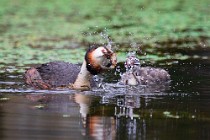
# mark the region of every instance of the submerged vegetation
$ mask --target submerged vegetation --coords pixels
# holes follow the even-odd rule
[[[122,0],[102,1],[94,0],[81,1],[69,0],[0,0],[0,68],[3,64],[14,63],[18,66],[29,64],[41,63],[53,60],[61,60],[75,62],[82,62],[82,57],[88,44],[95,44],[106,43],[106,40],[101,37],[99,33],[104,32],[111,38],[114,43],[115,48],[119,53],[119,60],[122,61],[127,51],[141,47],[140,48],[148,55],[143,55],[142,59],[160,60],[167,59],[183,59],[187,58],[186,53],[183,53],[183,49],[192,50],[207,48],[210,46],[210,2],[207,0],[177,0],[160,0],[156,1],[146,0],[131,0],[133,1]],[[170,48],[175,48],[177,52],[172,52]]]

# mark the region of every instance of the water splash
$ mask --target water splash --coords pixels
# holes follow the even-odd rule
[[[103,40],[105,40],[104,46],[106,43],[106,47],[109,49],[113,48],[112,47],[113,42],[108,35],[106,27],[103,32],[100,33],[100,37],[101,36]]]

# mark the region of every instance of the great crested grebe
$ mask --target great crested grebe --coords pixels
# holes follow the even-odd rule
[[[101,46],[99,47],[90,47],[87,51],[85,55],[85,58],[81,67],[75,64],[73,64],[66,62],[51,62],[40,65],[42,66],[37,67],[33,67],[27,70],[26,71],[24,76],[25,78],[25,82],[29,85],[35,88],[44,89],[49,89],[61,87],[68,87],[72,89],[76,89],[87,90],[94,86],[94,82],[92,78],[93,75],[97,75],[105,69],[113,69],[116,65],[117,61],[116,59],[116,55],[111,49],[109,46]]]
[[[121,84],[130,85],[157,85],[166,84],[170,83],[170,74],[165,70],[160,68],[146,67],[142,67],[140,66],[140,62],[138,58],[133,54],[131,52],[126,59],[125,64],[126,72],[121,75],[121,78],[120,82]]]

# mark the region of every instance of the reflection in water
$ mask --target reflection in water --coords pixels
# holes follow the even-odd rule
[[[119,133],[122,129],[124,127],[125,130],[127,130],[126,134],[128,139],[136,139],[136,137],[138,134],[138,129],[137,122],[140,118],[141,117],[137,114],[134,114],[133,110],[135,109],[133,108],[140,108],[140,98],[130,95],[126,95],[122,98],[117,98],[117,106],[115,107],[116,125],[117,131],[120,131],[117,133],[120,134],[122,133]],[[126,119],[124,120],[125,124],[123,124],[123,119]],[[146,134],[142,134],[140,135],[144,135]]]
[[[75,94],[75,100],[80,106],[80,111],[82,119],[83,129],[82,134],[88,136],[95,138],[93,139],[102,140],[109,140],[119,138],[121,138],[122,133],[128,139],[136,139],[138,135],[138,137],[145,138],[146,136],[146,124],[144,119],[140,120],[140,115],[134,113],[134,109],[136,109],[140,108],[140,97],[136,95],[127,95],[120,97],[116,98],[115,102],[114,113],[112,110],[112,116],[103,116],[95,115],[93,114],[95,113],[90,111],[91,103],[91,96],[89,96],[82,94]],[[104,100],[104,95],[101,99],[103,104],[104,103],[110,103],[108,98],[106,98],[106,102]],[[105,110],[100,110],[103,115]],[[140,127],[139,125],[139,121],[141,125]],[[118,134],[119,136],[115,135]]]
[[[65,95],[48,94],[42,95],[38,95],[34,94],[26,95],[26,98],[33,102],[37,102],[39,104],[44,104],[44,107],[40,109],[50,112],[55,112],[64,114],[68,114],[70,116],[75,116],[76,110],[72,109],[72,105],[74,102],[79,105],[80,127],[81,136],[92,138],[99,140],[107,140],[116,139],[117,137],[121,137],[122,133],[127,137],[125,138],[131,139],[135,138],[139,134],[143,137],[145,137],[146,129],[146,125],[144,121],[140,119],[140,115],[134,113],[134,109],[140,108],[140,97],[136,95],[135,96],[131,95],[121,96],[115,98],[114,102],[111,102],[115,105],[110,109],[112,110],[107,110],[103,107],[99,109],[92,104],[100,102],[93,97],[95,96],[87,95],[83,93],[75,93],[77,94]],[[142,126],[139,127],[139,121],[142,121]],[[99,98],[100,100],[104,100],[104,98]],[[111,97],[110,100],[114,100]],[[108,116],[105,114],[110,114]],[[108,98],[105,99],[109,100]]]
[[[45,110],[49,112],[54,112],[61,113],[66,117],[78,116],[79,119],[80,117],[80,121],[78,121],[80,131],[77,132],[81,132],[80,135],[89,138],[93,138],[99,140],[104,139],[102,140],[109,139],[115,139],[116,132],[115,127],[115,121],[114,117],[94,115],[90,114],[90,110],[92,101],[93,100],[93,96],[82,94],[84,93],[77,93],[75,94],[70,94],[72,95],[65,94],[61,95],[55,94],[50,94],[38,95],[34,94],[26,95],[26,98],[33,102],[35,102],[43,105],[43,109],[42,107],[41,110]],[[71,107],[74,103],[78,103],[76,104],[79,105],[79,114],[78,114],[76,109]]]
[[[86,119],[87,116],[89,112],[89,107],[91,103],[91,99],[90,96],[77,93],[74,95],[74,98],[75,102],[79,104],[80,108],[79,111],[80,109],[79,113],[80,112],[82,118]]]
[[[118,87],[106,84],[102,90],[97,89],[92,91],[75,93],[77,91],[45,91],[41,90],[37,91],[33,94],[33,90],[29,89],[25,90],[20,79],[10,77],[5,80],[0,79],[0,115],[0,139],[17,139],[15,140],[32,139],[54,140],[63,139],[71,140],[80,139],[159,139],[163,140],[174,139],[210,139],[210,113],[209,109],[210,103],[209,85],[210,77],[209,70],[210,66],[209,62],[204,65],[197,67],[197,62],[194,63],[180,62],[176,65],[172,66],[169,70],[172,75],[172,85],[168,92],[157,92],[159,88],[155,88],[155,90],[151,90],[146,87],[137,88],[125,87]]]
[[[195,98],[181,96],[180,100],[174,100],[174,96],[168,96],[161,98],[161,96],[156,97],[152,96],[140,95],[129,93],[122,95],[118,95],[114,96],[109,94],[104,94],[96,93],[94,96],[92,92],[87,94],[84,92],[71,94],[29,94],[18,96],[9,95],[1,97],[0,104],[0,111],[2,115],[0,115],[1,131],[0,137],[3,139],[5,138],[14,139],[42,139],[46,140],[59,139],[113,139],[154,139],[158,138],[163,139],[167,139],[169,135],[178,138],[195,139],[194,136],[198,133],[204,133],[204,135],[198,138],[209,138],[208,134],[210,127],[207,122],[209,121],[209,114],[203,114],[202,111],[207,108],[198,108],[195,102],[188,102]],[[175,131],[180,134],[178,136],[173,132]],[[173,117],[173,115],[178,115],[179,117]],[[167,115],[163,115],[164,111]],[[181,104],[184,102],[188,104]]]
[[[192,140],[203,139],[210,139],[210,112],[209,108],[210,104],[210,72],[209,74],[210,65],[209,60],[191,59],[187,60],[179,61],[170,66],[162,66],[168,69],[172,80],[170,89],[163,87],[153,87],[149,88],[145,87],[134,89],[127,87],[123,87],[109,86],[110,82],[117,81],[117,77],[112,72],[105,75],[109,79],[103,90],[94,90],[89,92],[74,93],[77,91],[48,91],[40,90],[36,91],[25,87],[22,81],[22,73],[11,72],[7,71],[0,73],[0,140],[51,140],[100,139],[159,139],[163,140],[174,139],[188,139]]]
[[[94,139],[101,140],[110,140],[115,138],[115,133],[116,135],[115,128],[115,121],[114,117],[100,116],[92,116],[88,113],[91,113],[89,112],[91,104],[91,96],[86,95],[78,93],[79,94],[75,94],[75,102],[79,104],[80,108],[81,118],[84,130],[82,131],[82,135],[93,137]]]
[[[155,99],[157,101],[152,103],[152,99],[145,96],[138,95],[130,93],[123,95],[110,96],[108,95],[102,95],[96,103],[94,96],[79,94],[75,94],[75,98],[76,102],[80,105],[80,112],[82,117],[83,123],[83,135],[96,139],[136,139],[161,138],[166,139],[163,137],[170,135],[175,135],[174,131],[181,133],[175,138],[188,138],[193,139],[194,134],[189,137],[185,137],[190,135],[191,131],[203,131],[205,134],[204,128],[209,128],[209,126],[203,128],[196,125],[198,124],[193,124],[198,120],[200,120],[199,116],[197,116],[195,111],[200,112],[198,108],[194,108],[191,103],[188,104],[188,108],[180,104],[183,101],[174,101],[172,95],[171,99],[159,99],[162,103],[157,104],[159,98]],[[164,104],[169,108],[166,110],[162,109]],[[186,128],[183,128],[182,123],[186,124]],[[186,97],[186,103],[190,97]],[[181,124],[177,123],[178,118]],[[171,103],[167,103],[167,101],[171,101]],[[98,104],[100,101],[101,105]],[[108,107],[112,104],[110,108]]]
[[[133,111],[134,108],[140,108],[140,99],[141,98],[130,95],[126,95],[122,98],[117,98],[117,106],[115,108],[115,116],[119,117],[118,118],[122,116],[128,117],[132,118],[130,119],[133,120],[134,116],[139,118],[140,116],[138,114],[134,114]],[[118,109],[119,108],[119,113],[117,113],[118,111],[117,111]]]
[[[8,101],[0,102],[0,106],[1,106],[0,110],[1,116],[0,114],[1,134],[1,139],[14,139],[18,140],[31,139],[42,139],[46,140],[61,139],[80,139],[81,137],[76,130],[80,129],[77,126],[77,122],[79,122],[78,116],[76,110],[76,105],[72,104],[72,103],[65,100],[60,96],[46,96],[42,95],[43,98],[37,95],[31,95],[31,97],[27,94],[26,98],[21,95],[18,96],[8,96],[9,100]],[[64,114],[68,112],[66,111],[71,112],[71,118],[72,119],[68,120],[61,116]],[[45,107],[40,109],[34,108],[36,106],[40,104],[45,104]],[[71,104],[71,108],[66,107],[67,104]],[[32,100],[25,100],[28,99],[34,99]],[[73,133],[76,135],[71,135]]]
[[[116,132],[115,127],[115,119],[112,117],[98,116],[94,116],[92,117],[88,117],[89,129],[88,127],[89,131],[90,136],[91,136],[98,140],[110,140],[115,139]]]
[[[89,113],[89,109],[91,104],[91,100],[90,96],[78,93],[77,93],[75,94],[74,95],[74,99],[77,104],[78,102],[80,109],[79,107],[79,111],[81,115],[82,126],[81,131],[82,135],[85,136],[87,135],[86,131],[87,125],[87,116]]]

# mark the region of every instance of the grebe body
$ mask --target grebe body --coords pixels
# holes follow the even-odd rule
[[[35,88],[42,89],[50,89],[60,87],[68,87],[72,89],[78,89],[85,90],[89,89],[95,85],[92,76],[101,73],[103,70],[108,69],[113,69],[115,66],[117,62],[116,57],[116,55],[110,48],[106,47],[92,47],[85,53],[85,58],[81,67],[79,65],[73,64],[66,62],[50,62],[42,65],[38,67],[33,67],[29,69],[26,71],[24,76],[25,78],[25,82],[29,85]]]
[[[155,85],[168,84],[170,81],[170,74],[165,70],[160,68],[148,67],[141,67],[140,64],[139,59],[134,55],[129,55],[126,60],[125,63],[126,72],[121,75],[121,78],[120,83],[128,85]]]

